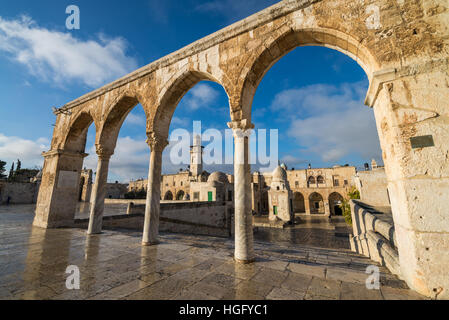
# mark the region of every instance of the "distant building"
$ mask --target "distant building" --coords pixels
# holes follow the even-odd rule
[[[269,220],[280,220],[288,222],[294,221],[293,205],[292,198],[292,192],[287,178],[287,174],[285,165],[281,165],[276,168],[273,172],[271,178],[271,182],[270,187],[268,192],[269,196],[268,198],[269,202]]]
[[[332,168],[318,168],[298,170],[288,170],[287,167],[283,166],[287,176],[287,180],[292,196],[291,206],[293,213],[302,214],[341,215],[340,205],[343,199],[347,198],[347,194],[351,187],[354,186],[353,177],[356,172],[356,168],[351,166],[335,166]],[[253,180],[252,190],[253,196],[253,211],[260,213],[270,213],[273,209],[269,203],[269,195],[273,179],[274,173],[262,173],[256,172],[252,174]]]
[[[342,200],[347,198],[347,193],[354,184],[353,177],[356,173],[355,167],[349,166],[335,166],[331,168],[312,168],[300,170],[289,170],[283,164],[270,173],[253,172],[252,177],[251,189],[252,199],[252,209],[254,214],[268,214],[272,219],[276,218],[289,222],[295,213],[301,214],[342,215],[340,207]],[[182,171],[175,174],[161,175],[161,200],[172,201],[234,201],[234,176],[221,172],[209,173],[203,170],[202,161],[203,147],[201,147],[201,140],[197,136],[191,149],[191,163],[188,170]],[[141,179],[129,183],[128,191],[147,190],[148,180]]]
[[[188,170],[181,171],[175,174],[166,174],[161,176],[161,200],[176,200],[180,201],[182,200],[186,201],[190,200],[194,201],[192,197],[191,186],[192,183],[202,182],[206,183],[208,181],[209,173],[203,170],[202,160],[203,148],[201,145],[201,137],[196,136],[190,152],[190,160],[191,162]],[[147,190],[148,186],[148,179],[141,179],[139,180],[129,182],[128,191],[132,191]]]
[[[388,183],[384,167],[378,166],[374,158],[371,162],[371,170],[360,171],[355,174],[353,179],[356,187],[360,193],[361,201],[367,204],[375,206],[390,206],[390,201],[388,189]]]

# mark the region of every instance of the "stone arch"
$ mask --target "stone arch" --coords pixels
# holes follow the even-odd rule
[[[308,180],[307,181],[309,187],[315,186],[316,184],[316,180],[314,176],[309,176]]]
[[[292,207],[294,213],[305,213],[305,200],[303,194],[299,192],[294,192],[293,196]]]
[[[115,148],[120,130],[129,113],[143,100],[138,94],[129,93],[125,93],[111,103],[107,113],[105,115],[100,129],[96,138],[96,143],[109,150],[112,152]],[[147,119],[148,119],[147,108],[143,108]]]
[[[324,184],[325,182],[325,180],[323,176],[319,175],[316,180],[317,184]]]
[[[251,109],[254,96],[259,85],[265,75],[277,61],[296,48],[303,46],[321,46],[330,48],[341,52],[350,57],[358,63],[367,75],[370,82],[374,72],[380,69],[380,65],[368,49],[361,44],[361,39],[356,39],[346,32],[342,32],[335,29],[317,27],[309,28],[304,28],[285,25],[271,34],[272,36],[253,51],[255,52],[242,69],[239,81],[241,99],[238,108],[242,108],[242,119],[251,119]]]
[[[314,193],[310,194],[309,199],[310,213],[313,214],[323,214],[325,213],[324,204],[324,199],[322,195],[316,192],[312,192]]]
[[[338,192],[334,192],[330,194],[328,198],[329,202],[330,212],[331,215],[338,215],[338,216],[342,215],[342,211],[340,207],[339,206],[342,202],[344,200],[343,196],[339,193]]]
[[[167,138],[172,117],[179,103],[186,93],[190,90],[197,84],[202,81],[210,81],[221,85],[229,98],[227,87],[215,77],[208,73],[201,71],[185,70],[178,73],[169,80],[162,88],[160,92],[158,102],[154,114],[154,116],[149,125],[149,131],[154,131],[157,136]]]
[[[262,191],[261,202],[261,210],[263,213],[267,213],[269,210],[269,197],[267,189]]]
[[[173,200],[173,193],[171,191],[167,191],[164,196],[164,200]]]
[[[176,195],[176,200],[180,201],[184,199],[185,193],[183,190],[179,190]]]
[[[81,111],[68,126],[68,131],[63,143],[63,150],[76,153],[84,153],[87,137],[88,130],[90,126],[94,121],[94,119],[90,113],[85,111]],[[97,129],[97,125],[95,124],[95,125]]]

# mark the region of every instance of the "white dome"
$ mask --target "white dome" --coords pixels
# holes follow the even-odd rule
[[[279,166],[273,171],[272,176],[272,181],[275,182],[286,182],[287,180],[287,174],[284,168],[280,166]]]
[[[222,172],[213,172],[208,178],[207,182],[211,183],[212,182],[218,182],[226,184],[229,183],[228,179],[226,174]]]

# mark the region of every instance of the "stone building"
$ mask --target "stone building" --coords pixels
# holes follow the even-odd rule
[[[377,206],[391,206],[390,199],[388,188],[388,183],[387,178],[384,167],[378,166],[374,159],[373,159],[371,163],[371,170],[361,171],[357,172],[354,177],[354,182],[356,187],[360,193],[360,200],[365,203],[370,205]]]
[[[128,184],[124,184],[116,182],[114,183],[108,183],[106,186],[106,195],[105,197],[109,199],[124,199],[125,195],[128,191]]]
[[[210,174],[206,182],[195,182],[191,183],[191,201],[233,201],[234,184],[230,183],[228,177],[225,173],[221,172],[215,172]]]
[[[93,170],[89,169],[82,170],[79,182],[79,194],[78,194],[80,202],[91,202],[91,196],[93,188]],[[116,182],[114,183],[106,183],[106,189],[105,198],[112,199],[123,199],[129,188],[128,184],[123,184]]]
[[[20,171],[26,175],[20,175],[20,178],[12,182],[8,182],[7,180],[0,180],[0,205],[5,204],[32,204],[36,203],[41,182],[42,176],[42,171],[36,170],[30,170],[24,169]],[[32,172],[35,176],[30,176]]]
[[[353,180],[356,170],[354,166],[335,166],[332,168],[313,168],[298,170],[284,168],[292,195],[291,205],[293,213],[304,214],[341,215],[342,213],[339,207],[343,199],[347,198],[347,194],[351,187],[354,186]],[[270,209],[269,201],[270,186],[272,182],[274,173],[263,173],[255,172],[252,176],[252,204],[253,212],[268,213]]]
[[[161,200],[171,201],[172,200],[188,200],[192,199],[191,188],[191,184],[201,182],[205,183],[208,181],[209,173],[203,170],[203,163],[202,158],[203,150],[203,146],[201,146],[201,136],[196,136],[190,152],[190,164],[187,171],[181,169],[178,173],[172,174],[166,174],[161,176]],[[131,191],[148,190],[148,182],[147,178],[129,182],[128,190]]]
[[[269,201],[268,208],[269,206],[269,219],[272,220],[277,220],[277,219],[288,222],[293,221],[294,219],[293,211],[292,194],[289,183],[287,178],[286,165],[281,165],[276,168],[272,173],[268,199]]]

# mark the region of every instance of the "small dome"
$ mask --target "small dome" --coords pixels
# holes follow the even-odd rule
[[[273,171],[272,176],[272,181],[280,182],[284,182],[287,181],[287,174],[284,168],[280,166],[279,166]]]
[[[222,172],[213,172],[208,178],[207,182],[218,182],[226,184],[229,183],[228,179],[226,174]]]

